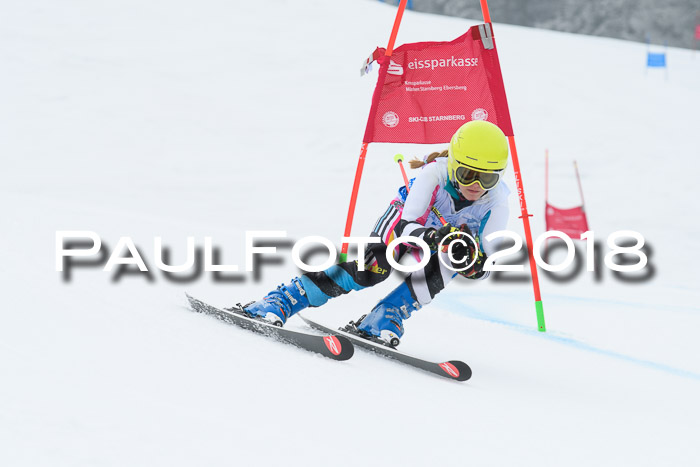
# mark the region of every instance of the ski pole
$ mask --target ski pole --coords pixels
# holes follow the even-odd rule
[[[403,154],[396,154],[394,157],[394,161],[398,163],[404,180],[407,192],[408,193],[410,192],[409,183],[403,164]],[[438,218],[443,225],[447,225],[447,222],[436,207],[432,205],[431,210]]]
[[[443,226],[447,224],[447,222],[436,207],[432,205],[431,210],[438,218],[442,224]]]
[[[401,154],[396,154],[394,157],[394,161],[398,163],[404,180],[407,191],[407,194],[409,191],[409,181],[406,174],[403,164],[403,155]]]

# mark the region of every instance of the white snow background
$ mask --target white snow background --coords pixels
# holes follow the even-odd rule
[[[402,350],[438,361],[461,359],[472,365],[473,378],[464,384],[445,380],[358,350],[348,362],[332,361],[188,311],[184,291],[221,307],[255,299],[296,274],[289,247],[278,249],[279,264],[263,264],[259,280],[244,272],[237,281],[215,281],[211,272],[187,283],[172,283],[155,267],[153,238],[161,235],[176,264],[184,261],[186,236],[211,237],[222,252],[221,263],[244,265],[245,230],[286,230],[290,240],[321,234],[339,245],[376,74],[359,78],[360,63],[377,45],[386,46],[396,9],[376,1],[105,1],[101,2],[28,0],[0,5],[0,265],[0,466],[307,465],[583,465],[697,466],[700,407],[700,295],[697,291],[698,189],[697,178],[700,57],[689,50],[668,48],[669,71],[645,70],[646,46],[640,43],[494,24],[535,237],[544,231],[544,150],[550,149],[550,200],[560,208],[579,203],[572,160],[579,163],[590,225],[606,254],[605,238],[616,230],[640,231],[651,249],[652,279],[632,283],[620,280],[603,266],[600,281],[584,269],[566,282],[540,276],[548,332],[538,333],[530,283],[456,281],[407,322]],[[69,282],[55,268],[55,233],[59,230],[97,231],[110,253],[121,236],[133,237],[152,273],[115,276],[96,267],[74,268]],[[403,181],[392,155],[423,156],[430,147],[372,144],[367,157],[353,233],[366,235]],[[396,45],[423,40],[451,40],[479,22],[408,12],[404,16]],[[336,327],[366,312],[401,280],[397,274],[381,286],[334,300],[308,315]],[[522,234],[517,198],[513,194],[510,229]],[[287,326],[306,330],[296,317]],[[584,242],[577,241],[578,255],[584,260]],[[505,182],[515,189],[511,167]]]

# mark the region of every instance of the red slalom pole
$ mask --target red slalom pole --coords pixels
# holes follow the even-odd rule
[[[545,202],[547,205],[548,201],[548,172],[549,174],[548,167],[548,160],[549,162],[548,153],[548,149],[546,149],[545,152]]]
[[[538,276],[536,263],[534,257],[534,251],[529,217],[532,216],[528,212],[524,194],[524,190],[514,136],[509,136],[508,138],[513,164],[521,211],[521,217],[523,221],[532,279],[534,293],[538,326],[538,330],[542,332],[546,331]]]
[[[524,228],[532,278],[538,326],[538,331],[542,332],[546,332],[546,328],[545,323],[536,263],[534,259],[533,244],[529,219],[530,215],[527,210],[522,179],[514,136],[508,136],[511,156],[513,163],[515,178],[520,204],[521,212]],[[491,23],[491,20],[487,0],[480,0],[483,18],[485,23]]]
[[[363,142],[357,166],[348,213],[344,233],[345,238],[350,236],[359,188],[363,170],[364,163],[368,147],[368,143]],[[340,258],[340,262],[345,262],[347,258],[348,243],[343,243]]]
[[[575,172],[576,174],[579,190],[583,209],[584,208],[585,210],[585,203],[583,193],[582,186],[579,173],[578,166],[576,161],[574,161]]]
[[[406,5],[407,0],[401,0],[398,9],[387,48],[384,56],[390,56],[392,55],[395,42],[398,31]]]
[[[485,23],[491,23],[491,20],[487,0],[480,0],[480,3],[482,11],[483,18]]]
[[[547,209],[548,201],[548,182],[549,172],[548,168],[549,164],[548,149],[545,149],[545,209]],[[545,257],[547,257],[548,243],[549,237],[545,241]],[[547,225],[545,229],[547,231]]]
[[[346,223],[344,237],[350,237],[352,226],[359,188],[368,147],[369,142],[363,142],[356,171]],[[401,0],[398,9],[387,48],[384,56],[391,56],[405,7],[408,0]],[[340,257],[340,262],[345,262],[347,259],[348,244],[343,242]],[[372,121],[375,115],[370,115],[368,121]]]

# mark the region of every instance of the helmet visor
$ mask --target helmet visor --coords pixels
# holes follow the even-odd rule
[[[482,172],[474,170],[464,166],[461,166],[456,169],[455,174],[456,181],[463,186],[468,186],[477,183],[485,190],[489,190],[495,187],[501,179],[502,171],[494,172]]]

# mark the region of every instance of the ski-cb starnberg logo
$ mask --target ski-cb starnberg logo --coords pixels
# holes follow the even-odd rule
[[[387,70],[388,75],[389,74],[396,75],[401,75],[405,72],[402,66],[396,63],[392,60],[391,59]]]
[[[382,117],[382,122],[386,127],[391,128],[395,127],[397,126],[399,122],[399,118],[398,114],[392,111],[387,111]]]
[[[472,120],[481,120],[486,121],[488,118],[488,113],[485,109],[481,108],[477,108],[472,112],[471,116]]]

